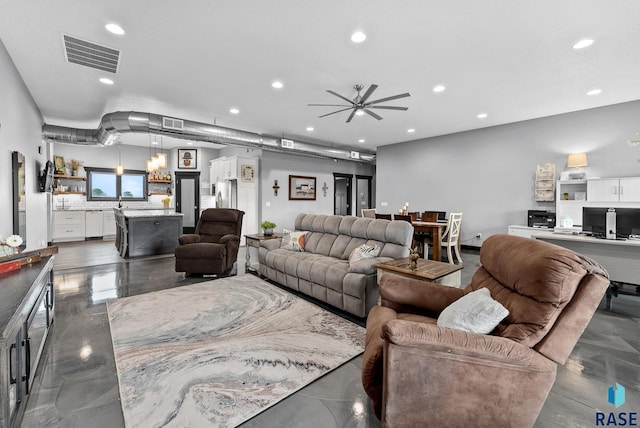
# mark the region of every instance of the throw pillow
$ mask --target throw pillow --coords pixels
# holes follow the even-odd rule
[[[446,307],[440,314],[437,320],[437,326],[453,328],[473,333],[486,334],[490,333],[510,312],[501,304],[492,298],[489,289],[485,288],[481,288],[477,290],[467,294]]]
[[[284,229],[283,232],[283,236],[282,240],[281,247],[285,249],[300,252],[304,252],[305,243],[306,231],[292,231]]]
[[[361,244],[355,248],[351,253],[349,257],[349,261],[350,265],[362,260],[374,258],[380,253],[380,247],[376,245]]]

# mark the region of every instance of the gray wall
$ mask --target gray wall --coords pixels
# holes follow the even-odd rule
[[[439,210],[450,212],[463,212],[462,237],[464,245],[479,246],[482,241],[474,238],[476,233],[483,233],[483,238],[496,233],[506,233],[509,224],[525,224],[528,209],[556,209],[553,202],[534,202],[534,185],[536,164],[554,162],[557,176],[566,169],[566,158],[569,153],[587,152],[589,165],[584,169],[588,177],[611,177],[640,176],[640,147],[630,147],[627,143],[640,129],[640,100],[616,105],[427,139],[380,147],[378,151],[376,207],[379,212],[395,212],[407,201],[410,211]]]
[[[45,247],[47,242],[47,194],[39,192],[37,178],[47,159],[46,147],[42,142],[41,132],[42,116],[6,51],[3,45],[0,41],[0,172],[0,195],[3,202],[0,206],[0,235],[5,238],[13,233],[12,210],[12,172],[11,152],[18,151],[25,155],[26,169],[25,183],[26,187],[26,211],[27,231],[26,242],[28,250]]]
[[[370,175],[375,176],[375,166],[363,163],[339,160],[335,161],[328,159],[310,157],[272,152],[263,150],[261,161],[261,188],[260,193],[261,217],[260,221],[269,220],[277,224],[276,230],[280,232],[283,228],[293,229],[296,216],[300,213],[333,214],[334,206],[334,180],[333,176],[334,172],[354,175],[353,184],[355,188],[355,175]],[[288,175],[316,176],[316,201],[288,200]],[[278,196],[274,196],[273,183],[277,178],[279,187]],[[327,186],[326,197],[322,189],[325,182]],[[352,206],[356,206],[354,188]]]

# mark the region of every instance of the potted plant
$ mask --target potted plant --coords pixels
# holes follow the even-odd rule
[[[163,204],[164,208],[169,208],[170,201],[170,197],[167,196],[167,197],[162,198],[161,201]]]
[[[274,223],[270,221],[263,221],[260,225],[261,229],[263,229],[263,233],[266,237],[267,236],[273,235],[273,230],[277,225]]]
[[[66,166],[70,168],[71,170],[71,175],[73,176],[77,176],[78,174],[78,170],[83,163],[81,161],[74,159],[72,159],[66,162]]]

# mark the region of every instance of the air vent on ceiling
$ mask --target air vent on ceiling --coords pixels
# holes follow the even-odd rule
[[[281,139],[281,147],[284,148],[292,149],[294,148],[294,144],[293,140],[283,139]]]
[[[76,38],[63,34],[64,47],[66,60],[69,62],[113,73],[116,73],[119,63],[120,51],[84,40]]]
[[[183,130],[184,126],[183,120],[172,118],[167,117],[163,117],[162,120],[162,127],[166,129],[179,130]]]

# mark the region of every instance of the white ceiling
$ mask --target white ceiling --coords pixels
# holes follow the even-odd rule
[[[0,37],[48,124],[96,129],[102,114],[118,111],[148,112],[304,141],[373,150],[379,146],[640,99],[640,0],[565,0],[514,1],[510,0],[441,1],[429,0],[318,0],[158,1],[0,0]],[[353,98],[355,83],[380,85],[371,100],[410,91],[411,97],[384,104],[410,107],[408,111],[375,110],[385,118],[380,121],[366,115],[345,124],[349,111],[318,119],[334,108],[306,106],[310,103],[342,103],[325,91],[329,89]],[[65,62],[62,33],[121,50],[121,62],[117,73],[111,74]],[[104,30],[105,23],[117,22],[127,33],[118,37]],[[572,50],[572,45],[584,37],[596,40],[591,48]],[[369,36],[362,45],[350,42],[350,35],[359,29]],[[148,135],[122,138],[124,143],[148,144]],[[97,82],[103,75],[116,82],[110,87]],[[270,85],[276,79],[284,82],[284,89],[276,90]],[[603,89],[601,95],[587,96],[586,92],[595,88]],[[446,91],[435,94],[431,88],[442,83]],[[241,110],[237,116],[228,112],[232,106]],[[489,114],[484,120],[476,117],[482,112]]]

